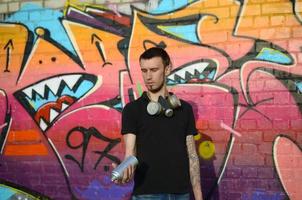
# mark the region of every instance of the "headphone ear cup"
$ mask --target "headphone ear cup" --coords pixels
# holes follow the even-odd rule
[[[147,110],[148,114],[153,115],[157,115],[161,113],[162,107],[158,102],[150,101],[147,106]]]
[[[169,102],[164,98],[165,97],[159,96],[158,103],[160,103],[160,106],[161,104],[163,110],[166,117],[171,117],[173,114],[173,110],[174,109],[170,108]]]
[[[167,109],[166,109],[164,113],[166,117],[172,117],[174,112],[173,113],[173,109],[169,108]]]
[[[176,95],[172,94],[173,95],[169,95],[167,100],[168,100],[170,106],[174,109],[181,106],[181,102],[180,101]]]

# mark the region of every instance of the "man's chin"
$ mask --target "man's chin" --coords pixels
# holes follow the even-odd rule
[[[153,86],[148,85],[150,86],[146,86],[149,92],[154,93],[156,93],[160,91],[165,85],[164,83],[159,86],[156,86],[158,87],[151,85]]]
[[[160,91],[162,89],[160,88],[148,88],[148,91],[152,93],[156,93]]]

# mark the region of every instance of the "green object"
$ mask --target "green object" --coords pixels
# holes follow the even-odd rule
[[[142,87],[140,83],[137,83],[137,89],[140,97],[142,95],[143,93]]]

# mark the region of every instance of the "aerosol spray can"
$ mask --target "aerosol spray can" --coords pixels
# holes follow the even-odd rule
[[[121,163],[112,171],[111,175],[111,179],[112,181],[117,180],[122,178],[123,172],[127,167],[131,165],[136,166],[138,163],[138,161],[136,157],[134,156],[129,156],[128,158]]]

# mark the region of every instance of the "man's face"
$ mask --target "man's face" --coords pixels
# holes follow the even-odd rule
[[[169,65],[165,67],[164,65],[161,57],[154,57],[150,59],[141,59],[140,62],[141,70],[145,85],[148,90],[149,91],[153,93],[157,92],[162,89],[163,86],[164,88],[165,82],[165,77],[169,74],[171,66]]]

